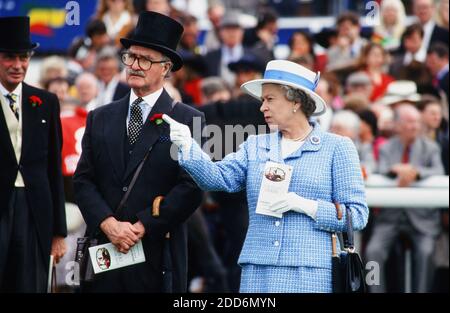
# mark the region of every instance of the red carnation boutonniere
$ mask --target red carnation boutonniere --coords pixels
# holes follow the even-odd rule
[[[40,107],[42,104],[42,99],[41,101],[40,97],[33,95],[34,96],[30,96],[29,99],[32,106],[32,107],[36,107],[36,106]]]
[[[150,118],[150,121],[155,123],[157,125],[161,125],[159,124],[163,123],[163,119],[162,118],[163,114],[159,113],[155,114]]]

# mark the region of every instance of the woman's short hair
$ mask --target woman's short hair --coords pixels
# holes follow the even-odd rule
[[[281,85],[282,89],[286,90],[285,91],[285,96],[288,101],[292,101],[296,103],[300,103],[301,104],[300,108],[307,119],[312,116],[316,108],[316,106],[315,102],[310,95],[308,95],[305,91],[298,89],[293,88],[289,86],[283,85]]]

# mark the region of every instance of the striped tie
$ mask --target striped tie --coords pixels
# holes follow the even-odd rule
[[[4,96],[9,100],[9,105],[11,109],[15,116],[16,116],[17,120],[19,120],[19,113],[17,103],[17,95],[11,93]]]

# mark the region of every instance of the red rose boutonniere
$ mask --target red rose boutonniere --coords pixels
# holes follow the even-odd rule
[[[163,114],[159,113],[155,114],[150,118],[150,121],[155,123],[157,125],[161,125],[159,124],[163,123],[163,119],[162,118]]]
[[[42,105],[42,101],[38,96],[32,95],[34,96],[30,96],[29,98],[30,104],[31,102],[32,107],[36,107],[36,106],[40,107]]]

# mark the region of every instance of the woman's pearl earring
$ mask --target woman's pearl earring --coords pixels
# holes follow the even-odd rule
[[[294,108],[293,111],[293,113],[296,113],[297,111],[298,110]]]

